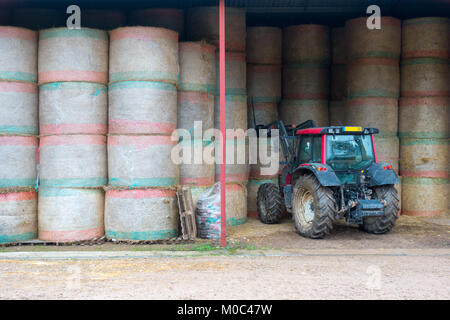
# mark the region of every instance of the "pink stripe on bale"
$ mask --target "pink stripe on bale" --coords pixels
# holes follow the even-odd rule
[[[103,226],[99,228],[90,229],[84,230],[80,230],[58,231],[51,231],[39,230],[38,235],[38,239],[46,241],[55,241],[59,242],[70,241],[74,241],[87,240],[100,237],[104,235],[104,231]]]
[[[40,125],[40,135],[48,135],[70,133],[96,134],[106,134],[108,131],[106,124],[49,124],[47,125]]]
[[[437,178],[448,178],[449,176],[449,172],[447,171],[404,171],[400,170],[402,176],[408,177],[412,177]]]
[[[184,102],[197,103],[202,100],[203,100],[207,102],[209,99],[210,93],[206,93],[189,91],[179,91],[178,94],[178,101],[180,102]]]
[[[38,92],[38,88],[36,84],[32,83],[18,82],[0,82],[0,92],[19,92],[36,94]]]
[[[114,30],[110,32],[110,41],[115,41],[125,39],[134,39],[144,41],[150,40],[163,39],[175,42],[178,42],[178,33],[169,29],[153,27],[127,27]]]
[[[41,137],[40,142],[40,147],[44,146],[65,145],[80,145],[84,144],[89,145],[102,145],[106,144],[106,136],[96,135],[62,135],[60,136],[49,136]]]
[[[193,42],[180,42],[179,45],[179,52],[186,51],[200,52],[205,54],[214,55],[215,53],[216,47],[212,45],[209,45],[205,43]]]
[[[58,70],[56,71],[51,71],[39,72],[38,77],[38,83],[41,84],[53,82],[76,81],[90,82],[106,84],[108,83],[108,72],[94,71],[62,70]]]
[[[119,198],[123,199],[124,198],[138,199],[153,198],[171,198],[176,196],[176,192],[174,190],[152,189],[138,189],[134,190],[109,190],[105,193],[107,198]]]
[[[166,123],[157,123],[145,121],[133,121],[117,119],[109,119],[109,133],[125,133],[129,134],[136,133],[146,133],[150,134],[157,133],[164,133],[171,134],[176,128],[176,124]]]
[[[180,184],[195,184],[199,186],[209,186],[214,184],[214,177],[201,177],[197,178],[180,178]]]
[[[0,38],[9,38],[27,40],[33,41],[37,41],[38,36],[37,32],[30,30],[22,28],[6,26],[2,26],[4,27],[0,27]]]
[[[176,145],[178,141],[172,141],[170,136],[115,136],[113,135],[108,137],[108,145],[116,146],[117,145],[129,145],[131,144],[136,145],[140,148],[144,148],[151,145]]]
[[[0,145],[19,146],[17,145],[24,146],[37,146],[38,144],[38,139],[34,137],[14,136],[0,136]]]
[[[18,192],[12,193],[0,194],[0,202],[13,201],[25,201],[30,200],[37,199],[37,193],[33,191],[29,191],[31,192]]]

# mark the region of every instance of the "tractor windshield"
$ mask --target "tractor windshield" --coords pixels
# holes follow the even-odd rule
[[[359,170],[363,169],[373,162],[374,162],[374,155],[371,137],[370,135],[327,135],[327,163],[336,171]]]

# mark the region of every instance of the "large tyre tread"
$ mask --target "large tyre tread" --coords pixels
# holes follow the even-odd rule
[[[257,197],[257,208],[258,214],[260,221],[266,224],[277,224],[281,220],[283,212],[283,200],[280,192],[278,188],[275,184],[269,183],[265,183],[260,186],[258,190]],[[264,206],[264,208],[261,207]]]
[[[322,186],[314,175],[310,174],[299,178],[297,187],[304,183],[311,183],[317,196],[317,210],[315,210],[315,218],[311,229],[305,232],[297,222],[295,224],[296,229],[299,234],[303,236],[315,239],[324,237],[332,231],[335,220],[335,216],[337,205],[332,191],[328,188]]]
[[[383,234],[389,232],[394,226],[398,217],[399,207],[399,198],[396,190],[394,186],[390,185],[386,186],[381,186],[374,189],[378,199],[384,199],[387,203],[385,209],[385,215],[375,218],[365,218],[362,225],[361,224],[361,229],[369,233],[378,234]]]

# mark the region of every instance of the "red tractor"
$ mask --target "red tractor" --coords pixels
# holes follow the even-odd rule
[[[333,230],[333,222],[345,217],[347,224],[359,224],[361,229],[369,233],[382,234],[391,230],[395,224],[399,209],[399,199],[394,185],[400,182],[390,164],[378,162],[373,135],[379,132],[377,128],[370,128],[341,126],[327,127],[315,127],[313,122],[310,120],[296,126],[285,126],[282,121],[277,121],[267,126],[257,126],[256,129],[279,129],[280,142],[283,153],[282,169],[278,185],[270,183],[263,184],[258,188],[257,205],[259,218],[263,223],[272,224],[279,222],[285,208],[292,213],[297,231],[300,235],[310,238],[322,238]]]

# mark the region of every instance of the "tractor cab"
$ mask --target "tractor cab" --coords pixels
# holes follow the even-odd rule
[[[283,152],[280,163],[282,167],[278,185],[270,183],[262,184],[258,190],[257,203],[259,219],[265,223],[278,223],[284,208],[293,214],[296,229],[301,235],[312,238],[321,238],[332,230],[333,222],[344,217],[348,224],[357,224],[365,231],[378,234],[388,232],[394,225],[398,215],[398,196],[394,185],[400,182],[390,164],[378,162],[373,135],[378,133],[378,129],[350,126],[316,127],[313,121],[309,120],[298,125],[285,125],[279,120],[267,126],[260,126],[258,128],[279,129],[280,146]]]
[[[358,178],[364,170],[377,160],[373,134],[378,133],[378,129],[372,128],[352,127],[345,126],[341,127],[330,127],[303,129],[297,130],[296,135],[298,138],[296,142],[298,144],[295,164],[300,165],[308,163],[317,163],[326,164],[333,169],[342,184],[356,184]],[[322,170],[327,171],[326,166]]]

